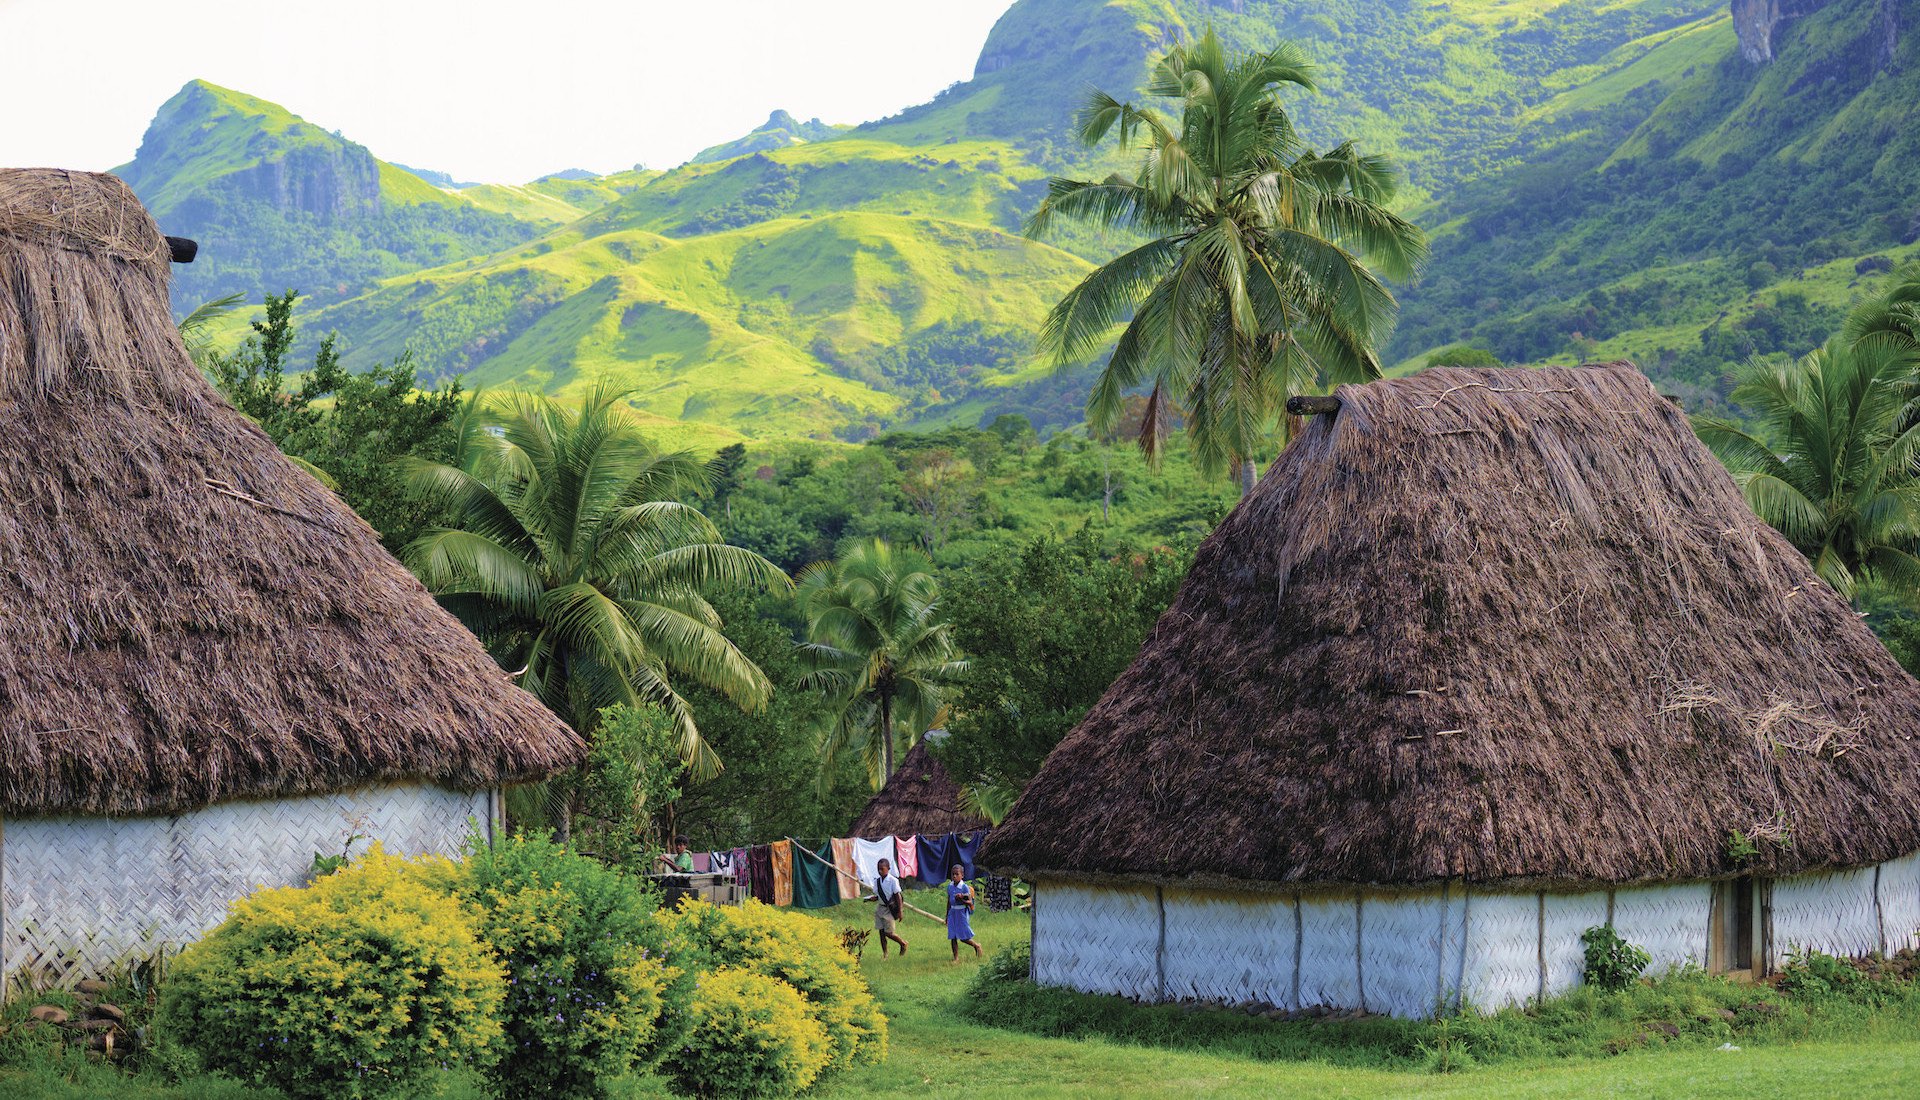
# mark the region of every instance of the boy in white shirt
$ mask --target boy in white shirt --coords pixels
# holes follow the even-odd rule
[[[893,874],[890,861],[881,858],[876,864],[875,897],[876,901],[875,926],[881,937],[881,948],[884,959],[888,952],[888,941],[898,944],[902,958],[907,953],[908,943],[897,934],[897,923],[902,915],[903,898],[898,878]]]

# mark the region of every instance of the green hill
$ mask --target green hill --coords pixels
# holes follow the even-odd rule
[[[1055,377],[1029,353],[1038,321],[1065,286],[1120,242],[1084,232],[1041,246],[1014,236],[1051,173],[1112,167],[1068,140],[1067,121],[1089,84],[1124,92],[1168,41],[1210,23],[1243,49],[1295,38],[1317,59],[1322,95],[1292,98],[1308,138],[1324,146],[1349,136],[1401,160],[1411,213],[1436,234],[1435,260],[1412,287],[1389,356],[1411,369],[1433,348],[1471,339],[1512,362],[1629,353],[1693,406],[1719,404],[1724,368],[1749,353],[1810,347],[1853,291],[1914,250],[1920,221],[1914,27],[1920,0],[1804,0],[1796,6],[1725,0],[1445,0],[1423,5],[1265,0],[1019,0],[993,28],[972,77],[921,106],[844,132],[774,115],[765,127],[672,170],[584,178],[569,172],[521,186],[436,187],[267,103],[195,83],[164,107],[128,176],[170,226],[205,222],[208,265],[182,278],[183,301],[220,289],[299,285],[359,364],[410,350],[433,372],[564,389],[610,374],[637,387],[648,410],[720,433],[857,438],[880,426],[959,422],[1023,407],[1044,425],[1074,420],[1085,373]]]
[[[1084,260],[978,223],[917,215],[850,211],[782,218],[678,239],[593,218],[503,254],[389,280],[370,294],[321,311],[312,323],[344,333],[351,363],[377,361],[409,350],[430,374],[465,373],[471,385],[523,384],[564,392],[609,376],[635,388],[638,405],[661,416],[735,429],[757,436],[859,438],[885,424],[972,394],[989,400],[1026,363],[1029,340],[1046,308],[1086,270]]]
[[[382,277],[508,247],[533,236],[539,219],[502,201],[489,209],[378,159],[364,147],[303,120],[276,104],[195,80],[160,107],[133,161],[117,169],[169,233],[196,238],[202,247],[200,260],[176,271],[175,302],[183,308],[235,290],[253,295],[294,285],[322,302],[349,298]]]

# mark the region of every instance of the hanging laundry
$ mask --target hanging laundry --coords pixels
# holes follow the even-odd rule
[[[891,835],[877,840],[854,839],[853,844],[857,875],[862,886],[870,891],[876,880],[878,862],[883,859],[891,862],[896,854],[895,838]]]
[[[1012,910],[1012,879],[990,873],[986,877],[986,888],[989,910],[993,912],[1006,912]]]
[[[793,902],[793,856],[791,843],[785,839],[771,843],[771,868],[773,904],[790,907]]]
[[[841,899],[835,869],[831,864],[831,842],[823,842],[817,847],[796,841],[793,852],[793,903],[796,907],[812,909],[825,908],[837,905]]]
[[[774,904],[774,879],[772,865],[771,845],[756,845],[751,848],[749,857],[750,877],[749,889],[753,898],[767,904]]]
[[[918,850],[915,836],[896,837],[896,860],[895,871],[904,884],[918,875]]]
[[[918,875],[921,882],[929,886],[938,886],[946,882],[950,867],[953,863],[953,836],[949,834],[942,836],[923,835],[916,836]]]
[[[709,865],[712,873],[730,876],[735,874],[732,851],[713,851],[708,853]]]
[[[692,852],[694,873],[711,873],[711,857],[709,852]]]
[[[839,892],[844,899],[856,899],[862,896],[861,885],[858,876],[854,853],[854,841],[850,839],[833,839],[831,843],[832,858],[837,874]]]
[[[981,843],[987,834],[986,830],[952,836],[953,849],[949,867],[954,863],[963,865],[965,877],[970,880],[976,876],[975,858]]]

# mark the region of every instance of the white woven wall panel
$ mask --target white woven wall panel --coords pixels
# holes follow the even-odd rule
[[[1092,993],[1113,993],[1152,999],[1159,995],[1159,907],[1153,886],[1130,891],[1047,881],[1036,888],[1038,919],[1034,933],[1034,977],[1038,984],[1064,987]]]
[[[1360,1003],[1356,897],[1352,892],[1306,895],[1301,898],[1300,1006],[1358,1007]]]
[[[1705,965],[1707,954],[1712,888],[1706,881],[1619,889],[1614,896],[1614,928],[1620,937],[1645,949],[1652,957],[1647,973],[1654,976],[1687,962]]]
[[[1457,899],[1449,897],[1445,906],[1439,890],[1431,893],[1411,894],[1364,893],[1362,900],[1361,929],[1362,959],[1362,991],[1367,1011],[1405,1017],[1430,1017],[1447,988],[1442,971],[1447,907],[1457,907]]]
[[[121,959],[193,941],[225,918],[228,903],[261,887],[304,882],[315,853],[338,854],[349,835],[364,834],[397,853],[460,852],[472,817],[485,829],[490,812],[490,794],[411,786],[376,788],[281,800],[228,802],[173,817],[54,817],[7,819],[0,833],[5,922],[0,948],[8,976],[24,967],[40,981],[58,983],[96,973]]]
[[[1512,1004],[1521,1004],[1537,996],[1539,980],[1539,905],[1536,893],[1482,893],[1474,891],[1468,893],[1465,908],[1466,941],[1459,993],[1461,1004],[1487,1012]]]
[[[1587,929],[1606,924],[1608,895],[1602,891],[1576,894],[1546,894],[1544,900],[1544,937],[1547,994],[1551,996],[1582,984],[1585,967],[1584,947],[1579,938]]]
[[[1905,948],[1920,945],[1920,852],[1882,864],[1879,890],[1888,954]]]
[[[1166,927],[1165,950],[1166,994],[1169,999],[1219,1000],[1235,1003],[1261,1001],[1289,1008],[1292,996],[1295,919],[1291,898],[1281,896],[1187,891],[1170,888],[1164,892]]]
[[[1879,949],[1879,932],[1874,903],[1874,867],[1855,870],[1804,874],[1775,880],[1772,889],[1773,946],[1776,966],[1784,964],[1789,947],[1811,947],[1828,954],[1849,957],[1867,955]]]

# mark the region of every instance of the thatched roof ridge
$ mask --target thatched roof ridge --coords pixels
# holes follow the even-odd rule
[[[544,776],[579,759],[585,748],[567,727],[509,679],[336,496],[287,461],[265,434],[220,399],[185,354],[168,308],[168,248],[129,188],[113,176],[40,169],[0,171],[0,457],[0,707],[0,814],[173,812],[228,798],[306,793],[376,782],[423,779],[471,789]]]
[[[1408,378],[1340,388],[1341,411],[1315,418],[1201,548],[1187,580],[1132,665],[1052,755],[986,846],[989,865],[1022,873],[1290,884],[1414,884],[1455,877],[1477,882],[1616,883],[1869,864],[1920,850],[1920,687],[1783,537],[1759,521],[1680,413],[1629,363],[1572,369],[1428,370]],[[1727,844],[1731,830],[1763,834],[1756,860],[1736,861]]]
[[[961,790],[923,738],[898,763],[895,771],[864,808],[852,827],[851,836],[873,839],[886,836],[937,835],[968,832],[988,828],[988,820],[961,808]]]

